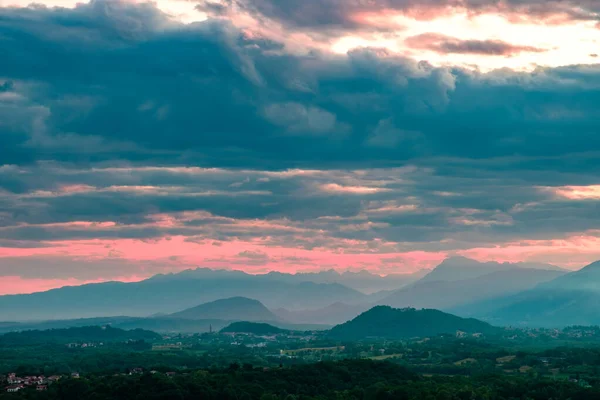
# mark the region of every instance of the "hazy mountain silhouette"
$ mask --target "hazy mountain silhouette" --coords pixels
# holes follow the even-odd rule
[[[450,257],[445,260],[420,280],[417,283],[421,283],[439,281],[445,281],[450,282],[476,278],[494,272],[504,271],[512,269],[544,270],[568,272],[561,268],[550,264],[530,263],[507,263],[487,262],[483,263],[475,260],[463,257]]]
[[[357,340],[372,337],[395,339],[414,337],[424,337],[442,334],[454,334],[458,331],[469,333],[490,333],[499,330],[487,323],[474,319],[466,319],[437,310],[427,309],[418,310],[410,308],[404,309],[397,309],[386,306],[377,306],[363,313],[352,320],[332,328],[329,333],[330,337],[345,340]]]
[[[345,304],[340,302],[316,309],[290,310],[279,308],[273,310],[280,318],[299,323],[341,323],[351,319],[375,305],[387,305],[398,308],[412,307],[421,308],[430,308],[446,310],[462,305],[510,294],[515,294],[534,287],[540,283],[550,281],[566,273],[562,268],[546,264],[520,263],[482,263],[462,257],[453,257],[444,261],[418,281],[394,291],[382,291],[369,295],[363,303]]]
[[[402,287],[417,281],[427,274],[430,270],[422,270],[409,274],[391,274],[382,276],[363,270],[355,272],[347,271],[341,273],[331,269],[330,270],[313,273],[304,273],[288,274],[277,272],[271,272],[265,275],[272,278],[290,283],[308,281],[318,283],[338,283],[353,289],[369,294],[389,290],[396,290]]]
[[[61,288],[33,294],[0,296],[0,320],[14,321],[83,318],[119,315],[144,316],[160,313],[172,313],[207,302],[229,297],[242,296],[258,300],[268,307],[283,307],[291,309],[306,309],[324,307],[336,302],[343,302],[353,304],[365,302],[368,297],[361,292],[336,283],[318,283],[308,282],[292,283],[280,281],[264,275],[255,276],[235,271],[194,270],[177,274],[156,276],[144,281],[132,283],[112,282]]]
[[[454,257],[446,260],[415,283],[405,284],[419,274],[379,276],[366,271],[338,273],[332,270],[315,273],[285,274],[274,272],[255,276],[244,272],[201,268],[174,274],[161,274],[137,283],[112,282],[61,288],[35,294],[0,296],[0,321],[44,321],[128,315],[115,322],[126,328],[137,327],[160,331],[205,331],[213,324],[221,328],[235,320],[276,321],[280,323],[331,325],[351,319],[374,305],[387,305],[399,308],[409,307],[438,309],[481,318],[496,324],[517,324],[554,325],[600,323],[594,312],[600,304],[600,261],[574,273],[569,273],[554,265],[528,263],[482,263],[462,257]],[[211,312],[204,303],[235,297],[253,299],[265,309],[217,309],[218,301]],[[399,289],[391,291],[382,290],[368,295],[339,283],[344,282],[364,290],[401,285]],[[1,329],[9,329],[9,324]]]
[[[562,271],[518,268],[507,269],[503,266],[500,270],[493,265],[491,272],[479,275],[482,271],[477,271],[477,277],[460,280],[445,281],[424,279],[414,284],[399,290],[381,300],[379,304],[402,308],[403,307],[432,308],[447,310],[462,305],[501,296],[518,293],[535,287],[541,283],[550,281],[566,273]],[[485,265],[480,269],[485,271]]]
[[[254,321],[275,321],[279,319],[275,314],[268,309],[260,302],[256,300],[243,297],[233,297],[226,299],[222,299],[207,303],[175,313],[169,315],[169,317],[190,320],[217,319],[233,321],[240,320],[253,322]]]
[[[541,284],[535,288],[512,296],[504,296],[483,304],[474,304],[464,307],[461,312],[478,315],[492,321],[503,324],[539,326],[594,325],[600,324],[600,271],[600,262],[595,262],[582,269],[557,278],[549,282]]]
[[[572,290],[586,290],[600,292],[600,261],[596,261],[577,271],[572,272],[559,278],[539,286],[542,288],[549,289]]]

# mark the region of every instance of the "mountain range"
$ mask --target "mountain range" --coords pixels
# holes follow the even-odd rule
[[[598,311],[600,307],[600,262],[595,262],[578,271],[569,273],[547,282],[538,285],[534,288],[512,295],[500,296],[483,303],[474,303],[455,310],[462,314],[480,317],[498,324],[507,325],[516,325],[544,327],[558,327],[570,325],[600,325],[600,315]]]
[[[61,288],[27,295],[0,296],[0,321],[49,321],[43,324],[52,325],[51,320],[72,320],[84,318],[108,318],[120,327],[168,331],[180,330],[190,332],[222,328],[233,321],[276,322],[281,329],[296,325],[324,327],[341,324],[378,305],[399,308],[436,309],[463,317],[474,317],[497,325],[552,326],[600,324],[600,319],[596,314],[600,301],[600,261],[578,271],[570,272],[550,264],[481,262],[453,256],[419,278],[419,274],[380,276],[364,271],[339,273],[331,270],[318,273],[287,274],[274,272],[260,275],[253,275],[238,271],[214,270],[203,268],[172,274],[157,275],[144,281],[133,283],[112,282]],[[0,329],[10,330],[14,323],[0,323]],[[401,285],[393,290],[387,288]],[[382,289],[372,293],[373,288]]]
[[[431,270],[423,269],[411,274],[391,274],[384,276],[377,275],[364,270],[354,272],[350,271],[340,272],[332,269],[314,273],[306,273],[286,274],[278,272],[271,272],[264,275],[277,280],[291,283],[303,282],[307,281],[317,283],[338,283],[366,294],[374,294],[378,292],[395,290],[415,282],[421,279],[428,274]]]
[[[271,308],[284,308],[291,311],[323,308],[339,302],[347,304],[373,304],[395,290],[420,279],[427,271],[410,274],[398,274],[382,276],[363,271],[339,273],[333,270],[311,273],[288,274],[276,272],[255,275],[233,270],[214,270],[206,268],[198,268],[170,274],[159,274],[143,281],[131,283],[112,282],[66,287],[32,294],[0,296],[0,320],[25,320],[88,318],[121,315],[141,317],[158,314],[168,314],[206,302],[238,296],[256,299]]]
[[[145,316],[161,313],[168,314],[206,302],[237,296],[252,298],[260,301],[269,307],[285,307],[291,309],[306,309],[324,307],[336,302],[343,302],[351,304],[360,303],[368,300],[369,296],[337,283],[320,283],[308,282],[290,283],[255,275],[233,273],[228,275],[216,270],[201,277],[190,278],[188,273],[179,275],[155,277],[139,282],[131,283],[113,282],[67,287],[32,294],[0,296],[0,320],[9,321],[53,319],[84,318],[120,315],[137,316]]]
[[[401,289],[380,300],[379,304],[388,305],[401,308],[405,307],[450,309],[465,304],[477,302],[504,295],[515,294],[533,288],[538,285],[552,280],[565,274],[565,271],[518,268],[502,269],[491,268],[490,272],[481,275],[481,269],[476,276],[458,280],[440,280],[424,279],[407,287]]]
[[[444,281],[451,282],[477,278],[491,273],[512,270],[531,270],[554,271],[565,273],[568,272],[560,267],[549,264],[517,262],[517,263],[479,262],[475,260],[464,257],[449,257],[443,261],[434,269],[418,282],[423,283],[437,281]]]

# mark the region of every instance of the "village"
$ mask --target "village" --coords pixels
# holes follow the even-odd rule
[[[13,393],[18,392],[24,389],[29,388],[39,391],[47,391],[48,386],[66,377],[61,375],[53,375],[48,377],[42,376],[27,376],[21,377],[16,375],[16,373],[10,373],[6,376],[0,376],[0,383],[6,384],[4,389],[6,392]],[[79,374],[75,372],[70,375],[71,378],[75,379],[79,378]]]
[[[8,393],[16,393],[24,390],[47,391],[49,386],[61,380],[68,379],[80,379],[80,374],[77,372],[73,372],[68,375],[54,375],[46,377],[42,375],[38,376],[19,376],[15,373],[10,373],[7,375],[0,375],[0,386],[3,386],[3,390]],[[137,375],[143,375],[146,371],[142,368],[137,367],[132,369],[127,373],[120,373],[114,374],[114,376]],[[165,376],[170,377],[176,376],[178,372],[170,371],[164,373]],[[152,369],[149,374],[160,374],[160,372]]]

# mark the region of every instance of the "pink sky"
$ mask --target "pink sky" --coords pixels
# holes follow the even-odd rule
[[[595,147],[599,29],[597,4],[593,1],[477,1],[195,0],[95,0],[38,0],[0,0],[0,38],[15,33],[34,38],[59,55],[23,45],[23,54],[12,51],[7,76],[0,76],[0,134],[6,132],[0,162],[0,295],[33,292],[64,286],[112,280],[138,281],[159,273],[202,267],[236,269],[251,273],[365,269],[379,274],[408,273],[438,265],[446,257],[460,255],[481,261],[544,262],[575,270],[600,258],[600,233],[597,222],[600,187]],[[88,71],[89,64],[64,63],[64,54],[82,54],[81,60],[101,60],[109,71]],[[37,59],[44,69],[38,77],[20,62]],[[0,41],[0,52],[12,43]]]
[[[405,196],[405,192],[418,183],[419,169],[403,169],[392,171],[306,171],[294,170],[279,172],[182,169],[168,169],[168,173],[192,178],[200,186],[206,178],[215,189],[199,191],[195,186],[154,185],[123,185],[57,184],[55,190],[38,190],[12,197],[28,201],[66,200],[84,194],[123,196],[131,203],[146,197],[197,196],[272,197],[271,190],[249,189],[253,185],[299,185],[294,191],[299,199],[308,196],[307,206],[321,198],[356,196],[362,209],[354,216],[328,215],[299,220],[286,217],[257,219],[223,217],[200,210],[143,215],[143,221],[126,224],[113,221],[79,221],[30,224],[25,223],[0,227],[0,232],[16,234],[34,229],[45,231],[49,239],[16,241],[14,246],[0,247],[0,260],[5,278],[0,281],[0,295],[39,291],[62,286],[111,280],[136,281],[158,274],[199,267],[242,270],[250,273],[315,271],[327,269],[346,270],[367,270],[378,274],[411,273],[423,268],[431,269],[447,257],[459,255],[482,261],[516,262],[523,261],[550,263],[574,270],[600,258],[600,231],[593,230],[565,235],[557,231],[555,238],[506,240],[480,237],[477,232],[492,232],[496,229],[512,228],[526,213],[547,207],[561,206],[564,200],[574,205],[596,199],[597,186],[540,187],[535,191],[545,200],[532,203],[517,204],[508,212],[425,205],[433,200],[445,202],[460,198],[463,194],[434,189],[429,196]],[[394,236],[402,233],[403,228],[387,221],[417,217],[424,218],[430,215],[443,215],[446,222],[439,229],[453,228],[442,241],[418,242],[393,240]],[[155,174],[163,169],[127,169],[127,174]],[[98,174],[112,173],[117,181],[126,171],[121,169],[97,170]],[[144,238],[125,237],[132,232],[143,232]],[[378,200],[378,196],[387,196],[388,200]],[[63,235],[65,239],[49,238]]]
[[[315,248],[311,250],[285,247],[276,247],[265,245],[262,240],[222,242],[208,239],[192,243],[183,235],[153,240],[97,240],[48,242],[49,247],[37,249],[16,249],[0,248],[0,258],[22,258],[24,263],[29,259],[72,259],[82,268],[95,268],[98,262],[109,260],[123,267],[120,271],[96,269],[99,279],[27,279],[16,276],[5,276],[0,281],[0,294],[27,293],[65,286],[114,280],[127,281],[137,281],[159,273],[175,272],[200,266],[218,269],[233,269],[253,273],[263,273],[277,271],[290,273],[318,271],[323,269],[350,270],[366,270],[383,275],[391,273],[411,273],[423,268],[431,269],[449,256],[460,255],[481,261],[516,262],[524,261],[535,262],[547,262],[554,259],[556,265],[571,269],[577,269],[600,258],[600,236],[574,236],[566,239],[538,241],[530,240],[504,244],[489,248],[472,248],[467,250],[448,252],[411,251],[392,253],[370,253],[360,250],[364,243],[350,241],[345,248],[336,250]]]

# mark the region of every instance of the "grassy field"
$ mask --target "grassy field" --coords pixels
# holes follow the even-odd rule
[[[454,363],[454,365],[461,366],[468,364],[471,364],[478,363],[478,360],[477,360],[473,358],[467,358],[462,360],[461,360]]]
[[[501,364],[507,363],[512,361],[517,357],[514,355],[509,355],[511,356],[500,357],[496,359],[497,362]]]
[[[384,355],[369,357],[369,359],[374,360],[384,360],[394,358],[402,358],[403,356],[403,354],[401,353],[398,353],[394,354]]]

